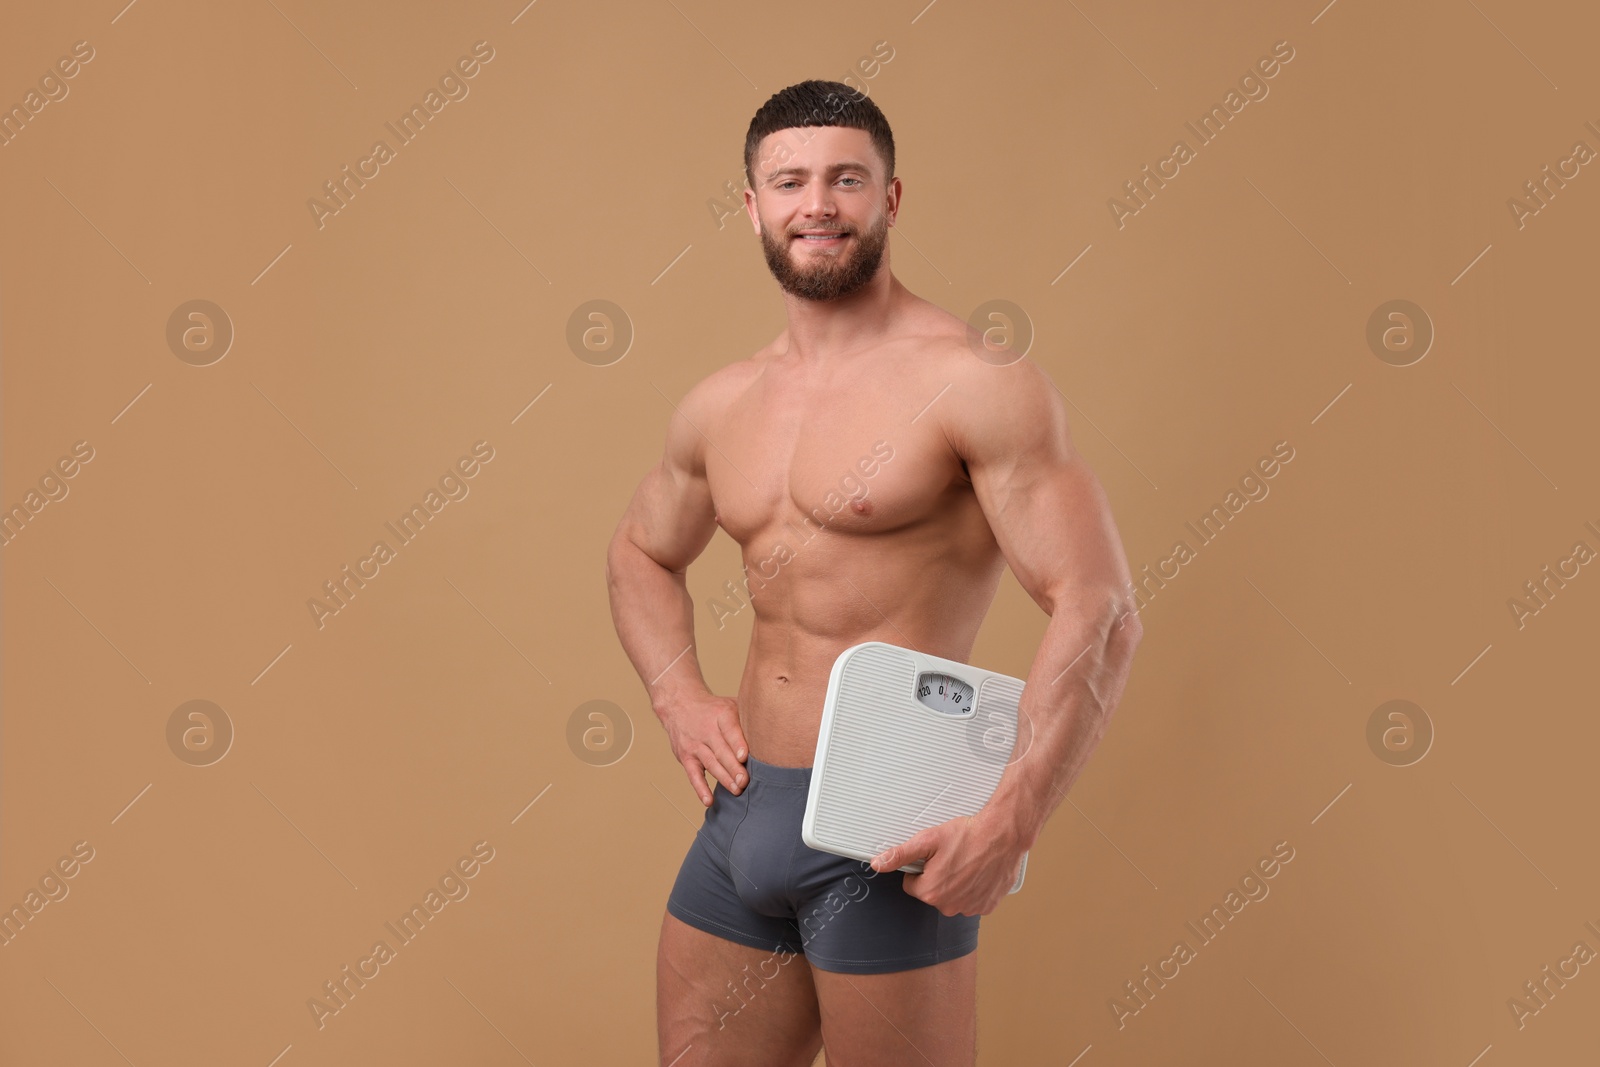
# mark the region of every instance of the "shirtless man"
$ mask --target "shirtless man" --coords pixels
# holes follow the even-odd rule
[[[607,551],[607,582],[616,630],[706,814],[669,898],[658,945],[657,1006],[661,1065],[810,1065],[825,1044],[829,1067],[976,1063],[976,927],[1012,887],[1022,858],[1096,746],[1121,695],[1141,632],[1124,554],[1101,485],[1072,445],[1062,402],[1048,375],[1030,361],[986,352],[968,324],[909,292],[890,271],[886,237],[902,198],[889,126],[875,104],[838,83],[807,81],[778,92],[757,112],[747,132],[745,207],[786,302],[787,328],[752,357],[708,374],[674,407],[662,461],[640,483]],[[1026,679],[1019,741],[989,802],[977,815],[931,826],[867,864],[809,849],[799,833],[831,665],[844,648],[873,639],[966,663],[1005,565],[1051,620]],[[694,654],[694,609],[684,574],[720,526],[741,546],[755,619],[737,700],[710,693]],[[920,875],[897,870],[923,858]]]

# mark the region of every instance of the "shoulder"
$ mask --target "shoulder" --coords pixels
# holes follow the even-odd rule
[[[937,369],[947,388],[932,410],[953,451],[971,466],[1025,453],[1041,457],[1052,454],[1062,459],[1071,453],[1071,444],[1066,405],[1052,378],[1037,361],[1027,356],[1005,363],[982,347],[981,334],[963,322],[958,329],[943,330],[935,345]]]
[[[685,465],[698,469],[703,468],[706,434],[715,435],[715,427],[723,414],[733,406],[759,375],[766,349],[750,357],[730,363],[708,374],[691,386],[681,398],[666,397],[673,409],[667,434],[669,451],[674,452]]]
[[[693,385],[675,405],[691,417],[695,415],[713,416],[724,410],[742,394],[759,374],[759,355],[729,363],[706,375]]]
[[[701,414],[716,414],[740,400],[745,392],[760,379],[784,335],[780,334],[747,357],[726,364],[708,374],[693,386],[685,398],[685,402],[693,404]]]

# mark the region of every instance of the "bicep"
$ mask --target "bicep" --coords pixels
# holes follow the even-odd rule
[[[951,441],[968,465],[973,488],[1006,561],[1025,590],[1049,614],[1060,604],[1084,599],[1101,600],[1126,588],[1129,580],[1126,560],[1102,484],[1072,442],[1064,404],[1048,375],[1027,360],[1004,369],[1021,373],[979,389],[979,402],[969,406]]]
[[[660,461],[640,482],[618,527],[617,536],[628,540],[656,562],[671,571],[682,572],[704,550],[716,530],[715,512],[703,459],[700,434],[691,421],[700,422],[700,416],[675,410],[669,423],[664,454]],[[694,390],[679,406],[690,408]]]

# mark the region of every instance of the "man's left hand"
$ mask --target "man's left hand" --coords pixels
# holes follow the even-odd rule
[[[924,860],[922,873],[904,873],[903,887],[907,893],[937,908],[945,916],[989,914],[1015,883],[1025,849],[1012,833],[1000,832],[991,825],[989,809],[983,809],[975,816],[961,816],[925,829],[874,857],[870,865],[877,871],[892,871],[909,863]]]

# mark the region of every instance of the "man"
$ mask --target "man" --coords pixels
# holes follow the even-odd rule
[[[786,304],[787,328],[751,358],[718,369],[688,391],[670,422],[663,461],[641,481],[607,551],[607,581],[617,633],[707,814],[670,894],[658,947],[657,1008],[662,1065],[809,1065],[825,1043],[829,1066],[975,1063],[977,926],[1014,884],[1020,861],[1098,743],[1121,694],[1141,632],[1125,558],[1101,486],[1071,443],[1063,405],[1049,377],[1032,362],[986,351],[966,323],[911,293],[891,274],[886,239],[901,204],[891,130],[876,104],[836,82],[805,81],[774,94],[755,115],[747,133],[745,206]],[[874,639],[965,663],[1006,564],[1050,619],[1021,697],[1022,735],[989,803],[977,814],[928,828],[867,864],[809,849],[799,835],[830,666],[847,646]],[[698,667],[685,571],[720,526],[742,547],[755,619],[738,699],[711,694]],[[718,621],[745,606],[738,596],[717,608]],[[920,875],[897,870],[922,858]]]

